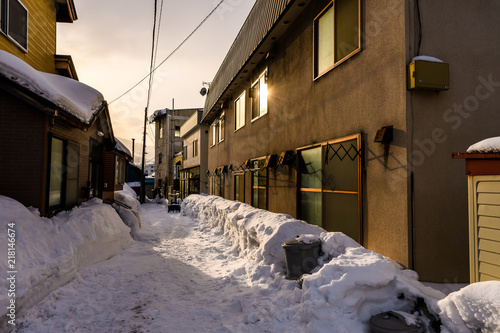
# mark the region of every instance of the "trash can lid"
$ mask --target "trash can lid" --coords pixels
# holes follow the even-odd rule
[[[318,238],[315,239],[311,237],[307,237],[307,238],[303,237],[303,235],[299,235],[294,238],[288,240],[283,243],[282,246],[284,248],[298,248],[305,249],[313,247],[315,247],[321,244],[321,240]]]
[[[374,333],[389,333],[393,332],[412,333],[421,333],[425,331],[425,328],[421,320],[410,315],[406,316],[399,312],[392,311],[388,311],[371,317],[370,322],[370,327]],[[414,322],[412,323],[412,319]]]

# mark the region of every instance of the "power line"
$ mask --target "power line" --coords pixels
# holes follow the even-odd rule
[[[110,105],[120,99],[124,96],[126,95],[139,85],[153,73],[168,60],[187,42],[212,15],[222,4],[225,0],[221,0],[218,4],[201,22],[175,49],[157,66],[148,74],[132,87],[121,95],[110,102],[107,104]]]

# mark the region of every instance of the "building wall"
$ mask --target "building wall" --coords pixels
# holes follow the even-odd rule
[[[16,45],[4,34],[0,32],[0,49],[4,50],[15,55],[36,69],[40,71],[56,74],[54,56],[56,52],[56,9],[54,4],[54,0],[20,0],[28,10],[28,48],[27,53]]]
[[[498,41],[500,2],[491,0],[479,3],[470,0],[442,1],[420,0],[422,31],[420,54],[436,57],[450,64],[450,90],[437,92],[417,91],[407,92],[409,126],[410,164],[414,175],[415,217],[415,267],[422,279],[440,282],[469,282],[467,211],[467,181],[464,161],[451,159],[451,152],[463,152],[472,144],[488,137],[498,136],[500,93],[500,69],[497,65],[500,48]],[[418,36],[418,23],[409,8],[408,16],[414,20],[409,20],[407,26],[409,37]],[[407,64],[416,54],[416,41],[406,57]],[[442,272],[441,276],[436,276],[436,272]]]
[[[44,120],[44,115],[38,110],[14,98],[9,94],[0,89],[0,194],[14,199],[22,203],[26,206],[31,206],[39,208],[43,208],[43,201],[45,185],[44,162],[46,158]]]
[[[300,18],[290,26],[284,36],[275,42],[275,59],[267,63],[269,71],[268,86],[268,113],[252,123],[248,96],[246,106],[246,125],[235,132],[234,101],[245,88],[249,94],[250,82],[234,92],[232,100],[227,104],[225,127],[225,140],[209,149],[209,170],[224,165],[240,165],[247,160],[298,148],[362,132],[363,146],[363,245],[392,258],[405,265],[409,265],[409,242],[407,220],[408,216],[406,158],[406,91],[405,6],[400,2],[363,0],[364,36],[365,47],[363,51],[318,79],[313,81],[313,20],[330,1],[313,1],[304,11]],[[271,211],[297,216],[297,177],[295,169],[290,167],[279,167],[269,172],[268,207]],[[377,129],[393,124],[395,131],[394,142],[388,147],[373,142]],[[233,179],[229,176],[226,180],[226,198],[234,198]],[[245,202],[251,203],[250,173],[246,173],[246,185]]]
[[[160,179],[163,188],[165,184],[172,185],[173,175],[172,160],[175,154],[182,151],[182,138],[174,135],[175,126],[180,127],[190,116],[199,109],[180,109],[174,111],[173,122],[171,117],[172,111],[167,109],[167,114],[156,118],[155,120],[155,187],[159,187]],[[163,154],[162,163],[159,163],[160,159],[158,155]],[[160,139],[160,127],[163,133]],[[172,149],[172,141],[173,143],[173,152]]]

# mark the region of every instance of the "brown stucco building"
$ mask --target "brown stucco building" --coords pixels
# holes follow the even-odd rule
[[[73,0],[16,0],[2,3],[0,47],[0,194],[13,198],[25,205],[39,208],[41,215],[49,215],[64,209],[68,209],[94,196],[104,199],[113,198],[114,191],[122,188],[125,177],[126,160],[131,160],[130,152],[114,138],[106,102],[99,92],[77,81],[76,71],[70,56],[56,56],[56,22],[72,22],[77,18]]]
[[[165,195],[174,192],[178,192],[180,188],[179,176],[176,172],[176,182],[174,182],[174,174],[175,164],[173,161],[176,154],[183,152],[183,141],[181,135],[181,125],[195,113],[201,110],[196,108],[188,109],[176,109],[172,110],[167,108],[155,111],[149,120],[155,123],[155,182],[154,187],[159,190]],[[180,171],[181,167],[179,162],[177,170]]]
[[[344,232],[368,248],[390,257],[419,273],[422,280],[438,282],[464,282],[469,280],[467,210],[467,182],[463,179],[464,167],[451,159],[451,152],[460,151],[483,138],[498,135],[500,70],[496,64],[500,49],[496,32],[500,27],[500,3],[490,0],[478,4],[471,0],[450,1],[413,0],[401,1],[379,0],[296,0],[258,0],[253,8],[215,77],[206,100],[203,121],[211,124],[208,165],[211,177],[211,193],[238,200],[275,212],[286,213],[322,226],[328,230]],[[439,59],[420,58],[416,72],[407,73],[415,57],[424,55]]]

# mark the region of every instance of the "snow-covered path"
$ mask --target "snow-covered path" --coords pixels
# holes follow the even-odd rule
[[[214,234],[209,230],[200,230],[193,220],[176,213],[167,213],[163,205],[146,204],[141,211],[142,228],[138,240],[121,254],[107,261],[82,270],[76,280],[52,293],[42,302],[27,312],[18,322],[18,332],[246,332],[248,321],[252,321],[253,303],[265,304],[266,291],[245,284],[244,262],[235,257],[228,260],[226,253],[231,244],[225,239]]]

